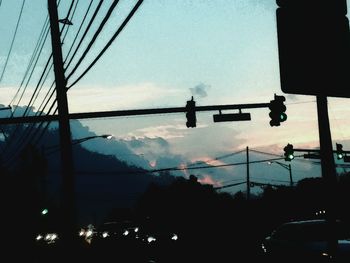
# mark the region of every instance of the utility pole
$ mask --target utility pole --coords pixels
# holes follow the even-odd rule
[[[61,154],[62,176],[62,194],[61,205],[63,217],[61,226],[62,236],[65,245],[69,246],[74,241],[75,233],[77,229],[76,225],[75,194],[74,172],[71,142],[71,133],[70,129],[66,82],[64,72],[62,54],[61,43],[56,0],[48,0],[48,8],[50,19],[52,49],[56,88],[56,95],[57,99],[60,142]]]
[[[247,158],[246,165],[247,165],[246,168],[247,171],[246,182],[247,191],[246,196],[247,200],[250,200],[250,183],[249,166],[249,148],[247,145],[246,150],[246,160]]]
[[[288,167],[290,179],[290,185],[292,188],[293,184],[292,173],[291,164],[288,164]]]
[[[337,238],[334,236],[336,231],[335,230],[336,217],[335,213],[336,195],[336,184],[337,182],[335,165],[332,146],[332,142],[329,121],[328,112],[327,97],[319,95],[317,99],[318,124],[319,128],[320,150],[322,172],[322,176],[325,184],[328,190],[327,196],[326,211],[326,219],[329,224],[329,248],[331,255],[335,255],[337,248]]]

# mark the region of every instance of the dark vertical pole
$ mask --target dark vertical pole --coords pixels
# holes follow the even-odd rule
[[[332,143],[329,121],[328,112],[327,97],[323,96],[317,96],[318,125],[319,125],[320,150],[322,173],[323,180],[325,185],[326,193],[326,219],[328,223],[329,245],[329,251],[331,255],[335,255],[337,248],[337,240],[334,235],[336,231],[335,231],[335,206],[336,184],[337,180],[336,176],[335,163],[333,154]]]
[[[292,173],[291,164],[288,164],[288,167],[290,179],[290,185],[292,188],[293,184]]]
[[[246,195],[247,200],[250,200],[250,182],[249,167],[249,148],[247,145],[246,150],[246,154],[247,162],[246,160],[247,168],[246,167],[247,172],[246,183],[247,191]]]
[[[51,35],[52,48],[54,68],[56,87],[56,93],[59,118],[59,129],[61,153],[62,175],[62,199],[61,203],[63,216],[62,223],[62,237],[67,245],[73,240],[76,229],[75,207],[74,180],[73,161],[71,143],[71,133],[70,128],[67,95],[66,80],[64,74],[61,45],[58,17],[57,6],[56,0],[48,0],[48,7],[50,19]]]

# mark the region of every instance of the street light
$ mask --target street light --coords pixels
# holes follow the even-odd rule
[[[86,137],[78,139],[72,140],[72,143],[70,144],[74,145],[79,144],[86,141],[97,138],[104,138],[108,140],[112,139],[113,137],[114,136],[109,134],[105,134],[103,135],[98,135]],[[48,150],[50,151],[46,153],[47,155],[50,154],[57,152],[60,148],[59,147],[61,146],[57,145],[52,145],[54,146],[49,146],[44,148],[44,150]]]
[[[288,170],[289,170],[290,182],[290,186],[293,186],[292,172],[291,165],[289,164],[287,165],[283,163],[281,163],[277,161],[269,161],[268,164],[271,165],[273,163],[275,163]]]

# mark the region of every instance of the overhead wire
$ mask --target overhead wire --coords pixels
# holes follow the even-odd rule
[[[95,59],[91,65],[90,66],[91,66],[95,64],[97,61],[108,48],[109,46],[119,34],[136,11],[142,2],[143,1],[138,1],[137,3],[122,24],[114,35],[108,43]],[[83,74],[85,75],[87,72],[86,70]],[[100,1],[100,4],[102,4],[102,1]],[[89,26],[91,26],[91,23],[89,23]],[[56,108],[55,113],[57,109],[58,108]],[[90,67],[87,69],[92,68]],[[48,126],[47,124],[46,129]],[[86,30],[85,33],[87,32]],[[53,103],[52,106],[54,105]],[[52,107],[51,108],[52,110]]]
[[[80,46],[85,38],[91,27],[103,3],[103,0],[100,0],[100,1],[96,7],[94,12],[80,40],[73,54],[64,70],[66,71],[66,70],[70,65],[78,51],[80,47]]]
[[[39,107],[40,111],[39,110],[40,114],[41,116],[41,112],[45,109],[55,93],[55,89],[53,89],[54,85],[54,82],[53,82],[47,94],[46,94],[44,99]],[[83,20],[82,20],[75,38],[74,39],[69,50],[70,50],[67,55],[65,59],[65,61],[67,60],[69,53],[74,45],[78,35],[81,29],[90,10],[93,0],[91,0],[89,5],[85,13]],[[45,127],[40,130],[40,135],[38,135],[36,139],[34,144],[38,144],[41,139],[42,139],[51,123],[51,121],[47,121],[49,122],[45,122]],[[51,106],[47,114],[51,114],[50,113],[57,101],[56,97],[51,105]],[[53,113],[54,114],[56,114],[58,110],[57,105]],[[95,9],[95,11],[94,15],[97,15],[99,8],[98,6],[97,8],[97,13]],[[46,101],[46,99],[49,94],[49,97]],[[89,25],[91,26],[91,19]],[[100,1],[101,5],[103,1]],[[44,125],[44,122],[40,127]],[[43,103],[45,103],[44,107],[43,104]],[[87,33],[87,31],[84,32]]]
[[[90,50],[92,46],[95,42],[97,38],[100,34],[115,8],[119,2],[119,0],[114,0],[116,1],[113,1],[106,14],[95,33],[85,49],[83,53],[79,59],[77,63],[70,73],[68,75],[66,78],[66,81],[70,80],[69,79],[75,72],[78,68],[79,66],[85,58],[87,54]]]
[[[65,58],[63,63],[65,64],[71,52],[72,51],[77,39],[79,35],[83,25],[91,8],[92,4],[94,0],[91,0],[89,5],[88,6],[88,7],[83,18],[77,31],[70,47],[68,52],[67,53],[66,58]]]
[[[136,12],[141,5],[143,1],[144,0],[139,0],[131,11],[126,18],[112,37],[105,46],[96,57],[90,64],[76,80],[66,88],[70,89],[73,86],[84,77],[87,73],[95,64],[101,57],[114,41],[116,38],[124,28]]]
[[[41,54],[47,38],[49,31],[49,16],[47,15],[40,34],[35,48],[28,65],[23,78],[21,82],[20,86],[10,104],[13,104],[21,89],[24,83],[30,69],[35,58],[36,57],[37,57],[26,84],[24,90],[22,93],[20,98],[17,103],[17,106],[19,105],[23,97],[25,90],[27,87],[37,64]],[[13,117],[13,116],[17,109],[18,108],[16,107],[11,117]],[[61,0],[58,1],[58,6],[60,5],[61,1]]]
[[[17,21],[14,33],[10,46],[4,66],[2,72],[0,76],[0,84],[3,79],[7,66],[8,62],[12,52],[12,48],[13,48],[19,26],[21,20],[24,7],[25,3],[26,0],[23,0],[22,3],[18,19],[17,20]]]
[[[20,147],[16,148],[18,153],[26,144],[22,141],[24,140],[29,141],[36,135],[35,131],[34,134],[30,134],[37,124],[33,124],[26,127],[26,131],[22,133],[22,138],[19,139]],[[29,109],[32,103],[33,99],[35,100],[36,97],[34,97],[39,86],[41,82],[42,82],[42,86],[41,84],[39,91],[41,88],[45,81],[48,74],[46,74],[46,75],[43,82],[42,81],[44,75],[47,68],[52,57],[52,52],[51,54],[40,77],[39,81],[31,98],[30,102],[27,106],[25,111],[23,115],[24,116],[28,113],[28,109]],[[68,18],[70,14],[75,0],[73,0],[69,8],[69,9],[67,16]],[[71,19],[74,15],[77,6],[78,0],[74,8]],[[64,24],[61,30],[61,35],[64,30],[66,25]],[[43,124],[44,123],[40,123],[37,128],[38,131]],[[68,32],[68,27],[63,38],[64,40]],[[44,112],[40,110],[39,114],[41,115]],[[45,39],[46,41],[47,33],[46,35]],[[46,42],[44,41],[43,45]],[[50,66],[49,71],[51,68]],[[35,65],[33,68],[34,69]],[[23,92],[22,95],[23,97]]]
[[[79,171],[79,173],[96,174],[102,174],[106,173],[109,174],[126,172],[131,174],[136,173],[157,173],[167,171],[180,171],[206,169],[212,169],[226,167],[234,166],[245,165],[248,163],[246,162],[235,162],[237,163],[232,163],[207,166],[187,167],[177,167],[165,168],[149,170],[135,171],[121,171],[101,172],[100,172]],[[249,164],[253,164],[265,162],[270,161],[274,161],[284,159],[284,158],[280,157],[282,158],[275,158],[263,160],[251,161],[250,160]]]
[[[227,154],[212,158],[211,160],[205,161],[199,161],[192,163],[186,165],[186,167],[190,167],[195,166],[200,164],[211,163],[216,161],[219,160],[234,156],[235,155],[243,152],[246,150],[241,150],[233,153]]]
[[[49,28],[47,28],[44,39],[43,40],[40,48],[39,55],[38,55],[26,84],[23,90],[19,100],[17,104],[18,105],[19,105],[28,86],[33,73],[37,63],[39,59],[46,41],[49,32]],[[52,51],[47,61],[38,83],[35,88],[33,95],[32,95],[28,104],[25,109],[24,114],[23,112],[23,117],[27,115],[28,111],[32,105],[31,106],[34,97],[37,91],[41,81],[43,80],[43,77],[47,69],[49,64],[52,57]],[[18,129],[19,124],[17,124],[16,127],[12,133],[11,137],[14,137]],[[67,17],[68,16],[72,9],[75,0],[73,0],[71,4],[68,13]],[[18,106],[12,111],[11,117],[13,117],[18,107]],[[28,136],[26,136],[26,133],[22,133],[22,138],[28,138]],[[65,24],[60,32],[62,33],[65,27]],[[11,145],[11,141],[10,140],[7,145]],[[31,130],[28,125],[27,129]],[[23,140],[19,140],[20,144]],[[45,27],[46,22],[45,20],[44,27]],[[31,125],[35,127],[35,124]],[[46,76],[48,75],[47,73]]]
[[[119,34],[134,14],[139,7],[141,5],[142,1],[138,1],[132,10],[114,35],[108,43],[105,47],[100,53],[95,60],[93,64],[97,62],[97,61],[102,55],[108,47]],[[89,24],[82,37],[82,40],[86,35],[87,31],[91,26],[91,21],[93,21],[96,13],[96,10],[98,11],[101,3],[101,0],[99,4],[97,7],[93,16],[89,23]],[[107,22],[108,18],[117,4],[117,1],[111,5],[105,17]],[[98,37],[97,36],[101,31],[103,27],[103,26],[100,25],[98,30],[96,31],[94,36]],[[83,41],[81,40],[76,49],[70,61],[71,62],[73,57],[80,45],[79,44]],[[88,50],[87,51],[91,48],[88,48],[84,51]],[[46,125],[46,130],[48,126],[49,125]],[[79,61],[83,61],[80,58]],[[69,62],[67,66],[66,69],[69,65]],[[68,80],[68,77],[65,79]]]
[[[42,41],[45,34],[45,29],[49,28],[48,27],[48,16],[45,21],[41,31],[35,47],[33,52],[32,53],[30,60],[28,64],[24,75],[21,82],[20,86],[17,90],[14,96],[11,100],[9,104],[10,105],[12,105],[16,99],[22,87],[27,76],[35,58],[39,49],[40,44]]]

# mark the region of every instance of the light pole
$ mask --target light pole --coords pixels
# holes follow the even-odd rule
[[[113,135],[107,134],[103,134],[105,135],[98,135],[81,138],[73,140],[72,141],[71,145],[74,145],[79,144],[86,141],[97,138],[104,138],[109,140],[113,138]],[[46,152],[46,155],[48,155],[59,151],[60,147],[60,145],[54,145],[52,146],[44,147],[44,151],[48,150],[48,152]]]
[[[269,161],[268,164],[271,165],[273,163],[275,163],[288,170],[289,171],[290,181],[290,186],[293,186],[292,172],[291,165],[289,164],[287,165],[283,163],[276,161]]]

